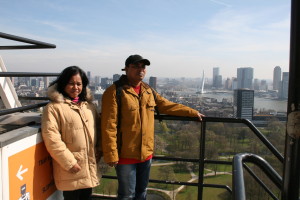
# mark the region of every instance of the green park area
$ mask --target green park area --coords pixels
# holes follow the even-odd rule
[[[216,184],[225,185],[232,188],[232,167],[231,163],[234,155],[244,152],[251,153],[259,155],[268,161],[278,171],[282,171],[278,161],[251,130],[244,125],[237,124],[215,123],[211,123],[207,125],[205,133],[205,159],[219,161],[227,161],[228,164],[204,164],[204,184]],[[194,159],[199,158],[200,146],[201,127],[200,123],[188,122],[174,122],[170,121],[161,123],[156,125],[155,136],[155,154],[163,156]],[[172,161],[167,161],[155,160],[152,165],[150,179],[171,182],[189,182],[198,183],[199,163]],[[198,186],[188,186],[150,182],[148,186],[148,194],[160,195],[163,199],[188,200],[198,199]],[[277,141],[283,141],[285,127],[281,122],[274,120],[269,122],[268,126],[259,130],[280,152],[283,152],[284,145]],[[224,200],[231,199],[231,193],[225,189],[203,187],[203,200]],[[95,193],[107,195],[116,195],[117,189],[117,179],[103,179],[101,181],[101,185],[94,189]],[[259,194],[259,196],[253,196],[253,199],[263,199],[268,198],[268,194],[265,193],[258,184],[253,183],[253,178],[246,174],[245,179],[247,189],[246,192],[248,196],[255,194]],[[104,164],[103,171],[105,175],[115,176],[115,170]],[[262,181],[267,183],[268,179],[262,176]],[[270,185],[271,189],[275,191],[276,187]],[[254,168],[254,172],[262,173]],[[254,167],[250,163],[249,167]],[[254,193],[251,191],[260,191]]]

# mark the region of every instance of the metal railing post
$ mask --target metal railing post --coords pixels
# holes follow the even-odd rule
[[[206,122],[204,121],[202,121],[201,124],[200,142],[199,163],[199,171],[198,188],[198,200],[202,200],[203,194],[203,186],[204,172],[204,168],[205,150],[205,138],[206,126]]]
[[[286,133],[285,150],[285,159],[284,164],[283,177],[282,200],[299,200],[300,172],[299,170],[300,166],[300,146],[299,133],[295,134],[299,131],[299,117],[297,117],[300,113],[300,78],[299,80],[300,72],[300,36],[299,38],[300,30],[300,0],[291,0],[291,20],[290,43],[290,58],[289,77],[288,100],[287,117],[288,115],[288,124]]]

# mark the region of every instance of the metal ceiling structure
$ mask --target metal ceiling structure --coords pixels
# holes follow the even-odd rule
[[[14,45],[4,46],[0,46],[0,50],[5,50],[22,49],[34,49],[51,48],[56,48],[56,45],[48,43],[42,42],[39,41],[26,38],[13,35],[8,34],[6,33],[0,32],[0,38],[9,39],[7,40],[12,40],[29,44],[31,45]]]

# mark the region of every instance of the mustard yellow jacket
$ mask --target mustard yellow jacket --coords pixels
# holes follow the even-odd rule
[[[121,116],[120,129],[117,135],[118,111],[116,97],[116,88],[115,83],[104,92],[102,99],[101,128],[103,154],[105,162],[117,162],[120,156],[122,158],[134,158],[143,161],[154,152],[154,116],[155,106],[157,105],[159,112],[163,114],[192,117],[197,117],[198,111],[183,105],[172,102],[162,97],[157,93],[155,101],[151,88],[146,84],[142,83],[140,95],[137,94],[132,87],[124,84],[121,96]]]
[[[91,102],[92,98],[88,89],[88,102],[82,102],[79,106],[75,104],[68,99],[64,99],[61,93],[56,90],[56,85],[49,87],[48,94],[51,101],[43,110],[42,119],[42,135],[45,145],[53,160],[53,173],[56,186],[58,189],[63,191],[80,189],[94,187],[98,185],[97,171],[95,155],[97,139],[101,138],[96,134],[100,134],[99,128],[97,128],[97,123],[99,121],[95,106]],[[69,172],[68,170],[73,167],[77,162],[82,169],[77,173],[75,174]]]

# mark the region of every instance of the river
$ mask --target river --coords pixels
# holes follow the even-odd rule
[[[265,109],[266,110],[270,110],[268,109],[274,110],[277,112],[286,112],[287,110],[287,100],[277,100],[265,98],[258,97],[254,97],[254,109],[261,110]],[[206,93],[201,94],[197,94],[200,98],[203,97],[215,98],[219,102],[221,102],[223,98],[226,98],[229,102],[233,102],[233,93],[232,91],[218,92],[207,91]],[[190,88],[182,91],[174,91],[180,95],[196,95],[196,89],[194,88]]]
[[[264,98],[258,97],[254,97],[254,108],[259,110],[262,109],[268,110],[270,109],[274,110],[278,112],[286,112],[287,110],[287,101],[285,100],[277,100]],[[231,92],[227,93],[209,93],[199,94],[200,97],[205,97],[214,98],[218,100],[218,102],[222,101],[223,98],[226,98],[228,101],[233,102],[233,93],[229,93]]]

